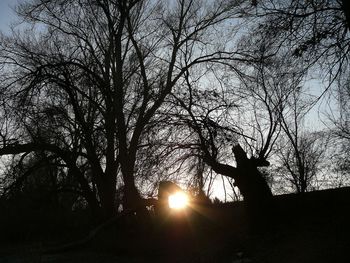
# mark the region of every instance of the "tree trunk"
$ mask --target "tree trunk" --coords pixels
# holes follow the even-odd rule
[[[116,194],[116,182],[115,178],[103,178],[103,179],[100,183],[98,188],[101,206],[101,215],[103,220],[107,220],[115,216],[116,214],[115,198]]]
[[[127,209],[136,210],[140,209],[142,205],[142,199],[136,187],[133,174],[131,175],[127,175],[123,174],[124,186],[123,208],[125,210]]]
[[[238,145],[233,148],[233,152],[237,163],[236,171],[236,175],[234,176],[235,184],[239,189],[244,198],[244,199],[249,217],[254,226],[261,228],[262,227],[264,228],[271,223],[270,221],[274,213],[273,209],[272,200],[272,194],[271,190],[262,174],[258,169],[256,159],[252,158],[248,158],[244,150]]]
[[[92,215],[93,220],[94,218],[95,223],[100,223],[101,219],[102,221],[101,214],[101,208],[97,199],[96,196],[91,193],[88,193],[87,196],[85,192],[84,195],[84,196],[87,202],[87,203]]]
[[[248,159],[246,154],[242,148],[239,145],[234,147],[233,151],[237,164],[236,171],[237,175],[234,177],[235,183],[246,201],[254,203],[256,202],[259,203],[265,200],[269,201],[272,197],[272,193],[265,179],[257,167],[255,159]]]
[[[147,213],[147,210],[144,203],[142,198],[135,184],[134,167],[134,160],[136,159],[129,156],[129,158],[127,159],[122,159],[121,162],[121,170],[123,178],[124,185],[123,206],[123,210],[133,210],[138,213],[140,214]]]
[[[83,175],[78,168],[74,165],[68,162],[67,163],[71,165],[68,171],[68,176],[76,178],[82,190],[83,195],[86,201],[87,202],[93,218],[95,218],[98,223],[101,219],[101,208],[98,200],[95,193],[90,188],[89,184]]]
[[[232,149],[237,163],[237,167],[235,167],[217,162],[214,158],[209,155],[205,156],[204,160],[208,165],[212,167],[215,172],[234,179],[235,180],[235,184],[239,189],[243,197],[248,215],[253,224],[262,227],[267,224],[274,212],[272,202],[272,193],[264,177],[258,169],[258,166],[266,166],[269,162],[261,160],[258,160],[254,158],[248,158],[245,152],[239,144]]]

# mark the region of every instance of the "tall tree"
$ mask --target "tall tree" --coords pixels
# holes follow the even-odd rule
[[[2,72],[1,91],[3,122],[0,155],[20,154],[38,150],[50,152],[61,158],[70,173],[76,177],[90,206],[96,213],[108,218],[115,213],[114,200],[117,176],[121,175],[124,186],[124,208],[136,209],[141,206],[142,200],[135,182],[135,167],[141,142],[146,133],[153,129],[150,125],[175,85],[181,81],[188,70],[199,65],[241,58],[241,54],[214,44],[219,42],[217,36],[227,32],[226,20],[239,16],[239,3],[228,1],[207,2],[183,0],[175,1],[149,1],[135,0],[131,1],[83,0],[34,0],[23,3],[18,9],[19,15],[33,26],[21,32],[16,32],[10,37],[2,37],[0,52]],[[49,137],[40,136],[44,131]]]

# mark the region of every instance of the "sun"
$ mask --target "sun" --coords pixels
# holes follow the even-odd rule
[[[188,204],[188,197],[184,192],[180,192],[180,191],[170,195],[169,196],[168,200],[169,208],[174,209],[184,209]]]

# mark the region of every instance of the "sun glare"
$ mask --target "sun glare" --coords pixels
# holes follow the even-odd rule
[[[188,198],[186,194],[182,192],[177,192],[169,196],[168,200],[169,204],[169,207],[172,209],[181,209],[185,208],[188,204]]]

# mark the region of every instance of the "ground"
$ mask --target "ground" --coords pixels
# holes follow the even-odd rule
[[[48,262],[52,263],[65,262],[82,262],[86,263],[99,262],[225,262],[235,263],[242,262],[276,263],[283,262],[313,263],[332,262],[349,262],[348,253],[350,246],[350,188],[322,191],[300,195],[288,195],[275,197],[276,214],[270,227],[265,229],[262,225],[257,229],[250,226],[244,212],[244,204],[240,203],[211,206],[203,206],[181,217],[164,219],[154,218],[140,227],[140,222],[136,218],[123,219],[123,222],[107,227],[101,231],[89,242],[79,247],[73,247],[69,250],[46,253],[48,248],[56,246],[66,240],[53,241],[55,239],[30,240],[26,242],[3,242],[0,248],[0,262],[8,263],[21,262]]]

